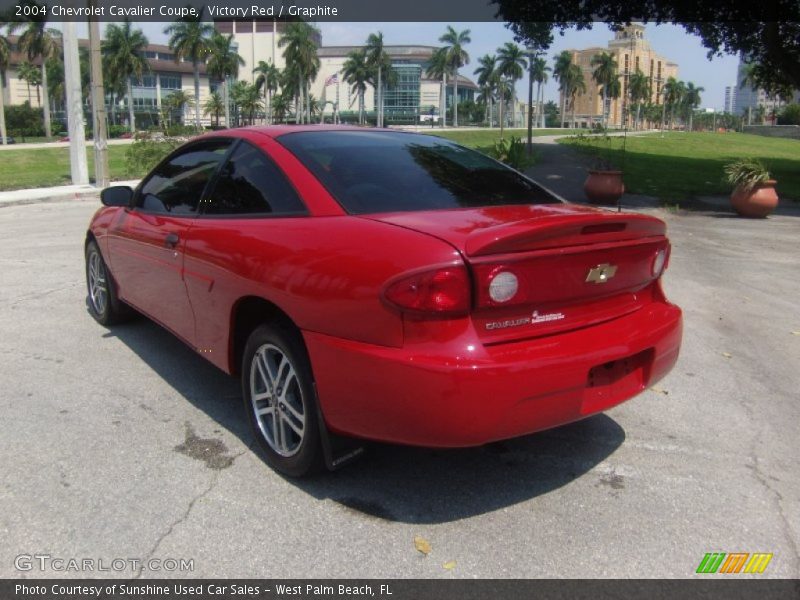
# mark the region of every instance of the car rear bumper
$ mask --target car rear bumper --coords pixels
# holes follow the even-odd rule
[[[329,429],[338,433],[403,444],[436,447],[458,447],[478,445],[559,426],[608,409],[636,395],[665,375],[677,361],[682,335],[682,315],[679,308],[666,302],[654,302],[634,313],[593,327],[525,341],[486,346],[480,359],[471,359],[465,349],[451,348],[450,355],[433,355],[412,347],[387,348],[345,340],[311,332],[304,332],[315,376],[320,405]]]

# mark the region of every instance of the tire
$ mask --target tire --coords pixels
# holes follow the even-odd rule
[[[280,324],[264,324],[255,329],[250,336],[245,347],[241,372],[244,405],[251,427],[268,464],[278,472],[294,477],[302,477],[320,472],[324,464],[315,390],[310,362],[299,334]]]
[[[95,241],[91,241],[87,244],[85,253],[87,288],[88,294],[87,303],[90,314],[99,323],[105,326],[110,326],[129,320],[134,314],[132,309],[118,299],[115,283],[100,252],[98,245]]]

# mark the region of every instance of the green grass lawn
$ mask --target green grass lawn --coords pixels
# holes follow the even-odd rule
[[[0,150],[0,191],[54,186],[71,184],[69,153],[69,148],[43,148],[39,149]],[[110,174],[112,179],[129,179],[133,177],[127,173],[125,155],[128,145],[108,146]],[[94,171],[94,151],[90,146],[87,150],[90,177],[93,181]]]
[[[494,145],[500,138],[500,132],[499,128],[463,131],[453,130],[438,130],[434,128],[427,130],[421,128],[418,133],[428,133],[449,139],[459,144],[472,148],[484,150]],[[566,135],[575,133],[579,130],[551,128],[553,129],[533,129],[533,136]],[[513,136],[520,138],[524,141],[527,140],[527,129],[504,129],[504,137],[507,139]]]
[[[628,192],[653,196],[666,201],[681,200],[702,195],[728,195],[732,189],[723,180],[723,165],[736,158],[751,157],[761,159],[777,181],[777,190],[780,197],[785,199],[800,200],[800,141],[736,133],[675,133],[628,136],[624,155],[622,150],[623,139],[619,137],[578,139],[566,138],[558,141],[588,154],[596,154],[624,171],[624,182]]]

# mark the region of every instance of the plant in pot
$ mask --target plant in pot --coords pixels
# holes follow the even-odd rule
[[[622,171],[616,169],[608,162],[601,158],[597,157],[592,168],[588,170],[588,175],[584,185],[584,191],[589,202],[593,204],[599,204],[603,205],[616,204],[624,192],[625,189],[622,177]]]
[[[740,216],[752,218],[765,218],[777,207],[779,200],[775,189],[776,181],[770,178],[770,174],[766,167],[759,161],[755,159],[739,159],[729,163],[724,167],[725,177],[728,183],[734,187],[731,197],[731,205]]]

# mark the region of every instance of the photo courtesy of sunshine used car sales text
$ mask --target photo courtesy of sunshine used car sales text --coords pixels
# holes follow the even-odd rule
[[[260,585],[248,584],[198,582],[189,584],[180,582],[167,584],[135,583],[87,584],[52,583],[48,584],[25,584],[19,583],[14,586],[14,592],[17,597],[25,597],[51,595],[51,597],[74,597],[85,598],[111,596],[116,598],[147,597],[241,597],[261,597],[348,598],[369,597],[388,598],[393,596],[391,585],[386,583],[362,584],[335,583],[331,584],[293,584],[272,582]]]

